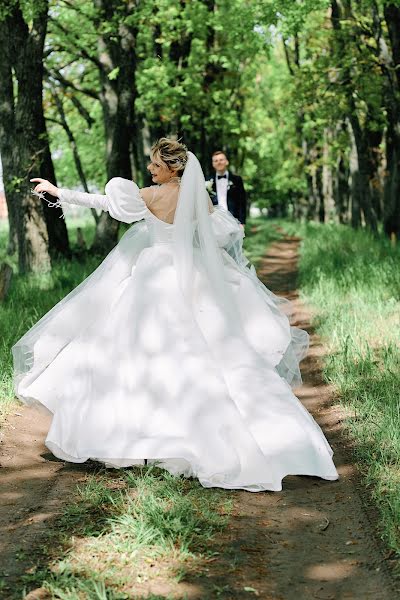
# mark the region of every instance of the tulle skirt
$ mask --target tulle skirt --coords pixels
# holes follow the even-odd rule
[[[116,468],[142,464],[145,458],[173,473],[197,477],[203,486],[252,490],[281,490],[283,478],[289,474],[313,475],[328,479],[337,479],[331,450],[320,428],[294,395],[290,386],[300,381],[299,362],[307,349],[308,334],[290,326],[285,310],[287,305],[263,286],[252,270],[238,264],[222,249],[226,282],[233,290],[240,323],[230,324],[213,297],[199,257],[195,255],[194,300],[190,305],[179,290],[170,244],[151,243],[145,222],[132,227],[94,273],[43,317],[13,348],[16,393],[25,404],[39,403],[54,415],[45,445],[59,458],[78,463],[94,458]]]

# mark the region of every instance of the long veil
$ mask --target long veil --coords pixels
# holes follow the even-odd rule
[[[200,164],[196,156],[189,150],[187,163],[183,174],[174,221],[174,259],[181,290],[189,302],[193,300],[194,272],[195,257],[199,258],[214,293],[215,298],[226,315],[234,320],[235,315],[235,304],[229,288],[224,281],[224,266],[221,252],[212,229],[209,212],[209,197],[206,189],[204,175]]]
[[[188,152],[188,161],[181,182],[181,186],[174,221],[174,259],[179,283],[182,291],[191,306],[195,298],[196,273],[201,269],[207,280],[211,294],[219,309],[215,322],[215,334],[218,338],[219,354],[231,357],[231,363],[235,363],[236,357],[232,357],[233,347],[243,360],[248,353],[249,344],[244,343],[246,336],[243,326],[243,319],[232,287],[226,280],[226,265],[233,261],[236,268],[246,279],[250,279],[261,297],[282,327],[286,341],[276,352],[272,345],[269,357],[263,353],[263,357],[271,360],[281,377],[291,385],[297,385],[301,383],[299,363],[307,351],[309,339],[307,332],[296,327],[291,327],[288,321],[292,308],[289,301],[274,294],[258,279],[254,268],[248,262],[243,253],[242,246],[243,233],[238,222],[230,244],[225,247],[226,252],[221,252],[214,234],[208,208],[209,199],[201,166],[193,152]],[[230,213],[220,209],[220,220],[229,227],[229,221],[236,221]]]

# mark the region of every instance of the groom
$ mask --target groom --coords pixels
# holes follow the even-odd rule
[[[246,193],[244,187],[242,178],[228,171],[229,162],[225,153],[219,150],[213,153],[212,158],[212,164],[216,174],[209,180],[210,194],[213,204],[221,206],[231,212],[235,218],[239,220],[241,224],[245,225],[247,208],[246,203]]]

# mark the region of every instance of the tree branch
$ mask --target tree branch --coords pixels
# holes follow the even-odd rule
[[[60,118],[60,123],[64,130],[67,136],[71,146],[75,165],[82,185],[86,193],[89,193],[89,189],[87,183],[75,138],[73,133],[68,124],[65,113],[62,101],[55,90],[53,88],[52,93]],[[96,223],[97,224],[99,220],[99,216],[93,207],[91,210],[93,216]]]
[[[79,54],[84,58],[95,64],[98,69],[103,69],[103,66],[96,56],[91,56],[87,50],[78,43],[76,35],[72,34],[58,21],[50,17],[49,20],[52,24],[68,38],[72,35],[75,37],[72,43],[74,47],[78,50]]]
[[[86,13],[78,6],[74,3],[67,0],[61,0],[69,9],[73,10],[79,14],[79,15],[83,16],[87,19],[93,22],[93,21],[90,16]]]
[[[94,120],[90,115],[88,111],[74,94],[70,95],[70,99],[72,103],[78,111],[80,115],[84,118],[87,123],[90,129],[94,122]]]
[[[45,68],[46,76],[50,79],[51,77],[59,83],[63,88],[67,89],[69,88],[86,95],[94,99],[98,100],[99,98],[98,93],[94,90],[87,88],[82,88],[78,86],[78,85],[67,79],[62,75],[58,69],[49,70]]]
[[[291,61],[288,48],[284,39],[282,37],[282,41],[285,55],[287,65],[290,75],[294,77],[295,75],[291,62]]]

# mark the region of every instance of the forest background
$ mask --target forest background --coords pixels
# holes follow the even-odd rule
[[[134,179],[141,185],[147,184],[145,167],[151,142],[162,136],[177,135],[199,156],[207,175],[210,171],[210,154],[216,149],[227,151],[233,169],[244,176],[251,202],[269,210],[269,215],[338,222],[382,231],[394,239],[400,235],[400,3],[379,1],[275,0],[72,0],[4,0],[0,9],[0,144],[9,217],[9,254],[18,250],[20,272],[51,269],[51,256],[70,254],[67,229],[58,209],[51,209],[30,194],[29,178],[34,175],[48,178],[61,186],[102,191],[106,181],[115,175]],[[96,230],[93,249],[105,254],[117,241],[118,224],[105,213],[99,216],[93,211]]]
[[[31,195],[30,177],[42,176],[63,187],[102,192],[107,180],[118,175],[148,186],[146,168],[151,142],[162,136],[178,136],[199,156],[207,177],[211,174],[211,153],[218,148],[227,152],[233,170],[243,176],[251,204],[279,221],[280,234],[271,219],[250,219],[246,227],[245,251],[256,267],[269,243],[283,232],[300,237],[299,292],[314,312],[314,325],[325,346],[324,377],[333,387],[343,427],[350,436],[356,461],[378,510],[377,528],[388,549],[387,559],[400,563],[400,407],[398,389],[400,366],[400,244],[400,1],[370,0],[3,0],[0,6],[0,148],[9,220],[0,221],[0,348],[0,426],[15,406],[11,347],[35,322],[93,271],[126,228],[105,214],[89,210],[73,219]],[[76,586],[86,585],[79,571]],[[71,580],[56,585],[70,589]],[[198,496],[209,502],[203,490]]]

